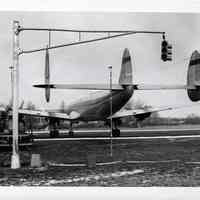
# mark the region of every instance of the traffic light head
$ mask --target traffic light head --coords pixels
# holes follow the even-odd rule
[[[161,44],[161,58],[163,61],[167,61],[167,50],[168,42],[165,40],[163,40]]]
[[[167,52],[167,60],[172,61],[172,45],[169,45],[168,43]]]
[[[173,60],[172,59],[172,45],[169,45],[167,41],[165,40],[163,40],[161,44],[161,58],[164,62],[169,61]]]
[[[165,40],[163,40],[162,43],[162,47],[167,47],[168,46],[168,42]]]

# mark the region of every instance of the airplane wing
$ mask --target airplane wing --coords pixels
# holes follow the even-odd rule
[[[196,88],[191,86],[185,85],[163,85],[147,84],[135,84],[134,87],[135,90],[170,90],[185,89],[194,89]]]
[[[193,105],[188,105],[176,106],[172,106],[156,108],[143,109],[139,109],[125,110],[121,110],[115,113],[115,114],[108,118],[109,120],[112,116],[113,119],[117,118],[121,118],[131,116],[137,116],[135,117],[145,114],[151,114],[157,112],[170,110],[177,109],[185,107],[188,107],[200,105],[200,104],[191,104]]]
[[[33,110],[19,109],[19,114],[34,116],[42,117],[55,118],[68,120],[72,120],[76,118],[75,117],[67,115],[66,113],[53,112],[45,111]]]
[[[40,84],[36,85],[32,85],[35,87],[40,88],[61,89],[69,89],[88,90],[110,90],[110,88],[109,84]],[[133,85],[135,90],[167,90],[186,89],[195,89],[195,87],[183,85],[160,85],[136,84],[131,84]],[[123,87],[120,85],[116,84],[112,84],[112,90],[123,90]]]
[[[41,88],[60,89],[70,89],[87,90],[110,90],[110,88],[109,84],[37,84],[39,85],[34,85],[34,87]],[[112,84],[112,90],[123,90],[123,87],[117,84]]]

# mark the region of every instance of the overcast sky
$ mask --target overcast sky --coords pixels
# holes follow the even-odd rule
[[[109,83],[109,75],[108,66],[113,65],[113,82],[118,82],[119,74],[121,66],[121,59],[124,48],[129,48],[133,62],[133,83],[168,84],[185,84],[188,64],[190,55],[195,49],[199,50],[200,38],[200,14],[152,13],[99,13],[41,12],[0,12],[1,25],[0,34],[0,74],[1,78],[0,93],[1,98],[0,101],[5,103],[9,101],[11,95],[10,84],[10,75],[9,66],[12,65],[12,20],[19,20],[21,26],[28,27],[45,27],[75,29],[92,29],[99,30],[103,29],[116,30],[138,30],[165,31],[167,39],[173,46],[173,62],[162,62],[160,58],[160,45],[162,40],[160,35],[148,35],[142,34],[132,35],[94,43],[77,46],[61,48],[50,51],[50,59],[51,83]],[[28,54],[20,56],[20,100],[31,101],[41,108],[58,108],[62,100],[67,104],[91,92],[92,91],[52,90],[51,95],[51,100],[48,105],[45,101],[43,89],[32,88],[33,84],[44,82],[44,60],[45,52],[37,52],[39,53]],[[191,103],[185,90],[169,91],[135,91],[132,101],[140,99],[145,103],[157,107],[171,105],[187,104]],[[48,32],[31,32],[27,31],[20,34],[20,47],[24,50],[34,48],[45,47],[48,42]],[[71,42],[78,40],[78,34],[66,33],[52,33],[52,45]],[[164,116],[178,116],[183,117],[191,113],[200,114],[200,107],[187,108],[179,110],[170,111],[161,113]],[[84,34],[81,38],[86,39],[102,36],[101,34]]]

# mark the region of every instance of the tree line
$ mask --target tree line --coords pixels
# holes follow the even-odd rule
[[[142,126],[151,126],[166,125],[170,125],[191,124],[200,124],[200,116],[197,115],[192,113],[185,117],[181,118],[168,117],[164,117],[160,116],[159,112],[156,112],[151,114],[151,116],[147,118],[140,122]],[[47,127],[48,123],[48,119],[38,117],[30,116],[24,116],[24,120],[28,127],[35,129],[39,129]],[[134,101],[130,101],[125,105],[123,109],[125,110],[138,109],[142,109],[148,111],[148,109],[152,108],[152,106],[146,104],[142,101],[140,100],[136,100]],[[121,126],[126,127],[136,127],[137,123],[137,119],[133,116],[129,116],[122,119],[120,120],[122,121]],[[76,127],[80,127],[84,128],[91,127],[97,128],[106,126],[104,122],[94,122],[84,123],[80,122],[80,123],[73,125]],[[37,110],[38,108],[32,101],[28,101],[27,103],[21,102],[22,109],[34,110]],[[64,113],[67,107],[64,101],[61,101],[59,108],[59,112],[63,112]],[[69,126],[68,122],[66,121],[61,121],[60,126],[60,128],[68,128]],[[8,107],[11,106],[11,102],[7,105],[3,104],[0,104],[0,106]]]

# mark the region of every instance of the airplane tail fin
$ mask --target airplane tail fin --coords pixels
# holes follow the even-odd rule
[[[121,70],[119,80],[119,85],[133,85],[132,78],[132,68],[131,57],[128,49],[126,48],[123,53],[122,59]]]
[[[190,60],[188,68],[187,79],[187,85],[188,89],[187,90],[188,96],[190,99],[190,100],[195,102],[200,100],[200,54],[196,49],[192,54]]]

